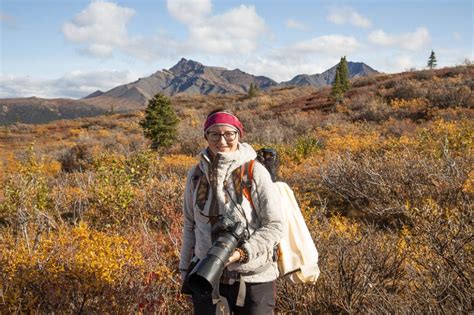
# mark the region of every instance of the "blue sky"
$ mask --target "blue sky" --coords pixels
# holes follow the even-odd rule
[[[350,61],[363,62],[381,72],[391,73],[424,68],[431,50],[435,51],[439,67],[455,66],[474,59],[473,44],[473,0],[414,0],[410,1],[380,0],[313,1],[309,0],[139,0],[96,1],[76,0],[0,0],[0,98],[33,96],[50,98],[59,97],[81,98],[99,89],[105,91],[114,87],[171,67],[183,57],[211,66],[219,66],[231,69],[238,68],[251,74],[268,76],[278,82],[290,80],[296,75],[321,73],[337,63],[342,55]]]

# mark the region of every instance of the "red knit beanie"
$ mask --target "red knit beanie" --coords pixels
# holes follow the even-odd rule
[[[204,132],[207,132],[208,129],[216,125],[227,125],[236,128],[239,132],[240,138],[244,137],[243,136],[243,126],[238,118],[232,114],[225,112],[222,111],[214,113],[207,118],[205,123],[204,126]]]

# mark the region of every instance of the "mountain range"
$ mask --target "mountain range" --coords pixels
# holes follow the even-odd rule
[[[31,123],[44,123],[59,119],[68,119],[100,115],[111,111],[120,112],[130,111],[144,108],[149,100],[157,93],[162,93],[168,96],[183,95],[236,94],[247,93],[251,84],[255,85],[261,90],[265,91],[275,87],[294,86],[306,86],[323,87],[329,85],[333,82],[337,66],[336,65],[320,74],[309,75],[305,74],[298,75],[289,81],[279,83],[267,77],[249,74],[238,69],[230,70],[221,67],[207,66],[195,61],[182,58],[178,63],[169,69],[164,69],[130,83],[118,86],[106,92],[97,91],[81,99],[43,99],[34,97],[26,98],[20,98],[0,99],[0,125],[11,124],[16,122]],[[378,72],[362,62],[348,62],[349,78],[367,76]]]

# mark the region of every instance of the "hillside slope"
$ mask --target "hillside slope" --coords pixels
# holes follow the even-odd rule
[[[336,65],[321,74],[296,76],[293,80],[279,84],[270,78],[263,76],[256,76],[237,69],[230,70],[222,67],[206,66],[198,62],[182,58],[178,63],[169,69],[156,72],[149,76],[141,78],[133,82],[118,86],[106,92],[97,91],[79,100],[63,99],[56,99],[52,100],[35,98],[0,99],[0,125],[5,125],[17,122],[28,123],[46,123],[53,120],[62,119],[68,119],[98,115],[115,112],[121,113],[143,109],[151,98],[159,92],[169,96],[191,95],[241,95],[247,93],[252,83],[262,91],[289,86],[323,87],[331,83],[334,78]],[[355,63],[349,62],[349,73],[352,78],[371,75],[377,72],[363,63]]]

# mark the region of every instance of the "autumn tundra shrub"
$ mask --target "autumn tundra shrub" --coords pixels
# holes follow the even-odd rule
[[[395,250],[399,241],[396,233],[388,233],[373,226],[350,221],[342,217],[337,216],[330,219],[328,223],[320,227],[321,231],[317,233],[315,239],[319,247],[321,257],[320,266],[322,273],[320,281],[313,290],[315,304],[308,310],[312,313],[320,312],[343,313],[392,313],[403,309],[401,302],[401,294],[405,288],[404,253]]]
[[[468,107],[472,108],[474,105],[474,96],[472,92],[472,88],[468,87],[464,81],[458,78],[442,80],[434,80],[430,82],[427,92],[426,97],[430,102],[432,106],[437,108],[460,107]]]
[[[442,207],[432,200],[427,200],[418,207],[410,207],[407,211],[411,213],[412,224],[394,228],[383,228],[355,218],[351,219],[340,215],[324,216],[324,203],[311,209],[305,209],[306,205],[302,205],[302,213],[312,213],[306,220],[319,251],[320,277],[315,285],[295,285],[278,280],[279,292],[285,292],[277,296],[277,307],[279,313],[336,313],[340,314],[363,313],[385,314],[390,313],[468,313],[472,308],[473,299],[471,294],[473,287],[471,267],[473,262],[472,200],[466,199],[451,207]]]
[[[246,133],[244,141],[251,143],[256,143],[289,144],[294,143],[295,139],[303,136],[313,129],[316,122],[323,120],[319,115],[311,115],[297,114],[297,111],[289,113],[285,113],[285,115],[277,115],[267,110],[258,110],[239,113],[239,117],[245,127]]]
[[[33,223],[49,227],[54,220],[55,214],[53,204],[51,197],[50,179],[57,175],[60,170],[60,164],[54,161],[42,160],[37,159],[32,148],[27,152],[26,160],[19,162],[16,166],[16,172],[6,176],[1,184],[2,190],[2,197],[0,200],[0,225],[7,226],[11,228],[15,233],[26,233],[29,225]]]
[[[398,119],[390,118],[381,125],[382,131],[382,136],[386,138],[394,138],[398,139],[403,136],[408,137],[412,137],[416,131],[418,127],[416,123],[409,119]]]
[[[89,146],[85,144],[77,144],[63,153],[59,159],[63,171],[68,172],[80,171],[84,171],[88,169],[92,166],[93,160],[93,156]]]
[[[472,268],[474,261],[474,253],[472,243],[474,236],[472,224],[474,219],[472,198],[467,198],[455,204],[448,207],[440,205],[434,201],[429,199],[419,207],[414,207],[409,209],[415,222],[411,227],[405,229],[403,235],[403,248],[407,252],[406,271],[407,271],[409,296],[412,305],[411,310],[421,313],[432,312],[466,314],[472,311],[473,300],[472,291],[474,287],[472,272]]]
[[[33,239],[29,237],[16,239],[7,234],[2,234],[1,243],[2,254],[0,259],[2,302],[0,306],[1,313],[28,313],[32,311],[41,312],[87,313],[120,312],[127,313],[136,311],[140,296],[135,288],[137,277],[141,277],[143,266],[143,257],[124,237],[109,235],[90,229],[87,225],[82,224],[72,229],[62,226],[56,230],[44,233],[39,238]]]
[[[382,92],[382,96],[389,101],[393,99],[411,99],[423,97],[426,95],[426,88],[422,88],[420,83],[414,80],[410,79],[399,79],[392,82],[393,86],[392,88]]]
[[[155,153],[145,150],[126,157],[111,153],[95,157],[93,168],[84,172],[60,173],[52,177],[40,160],[19,166],[19,171],[9,176],[4,186],[0,206],[2,222],[0,237],[1,264],[7,267],[21,258],[24,264],[18,269],[3,272],[1,291],[8,300],[0,306],[4,308],[0,312],[24,312],[35,310],[42,312],[89,313],[131,313],[143,311],[182,313],[188,307],[179,293],[179,276],[175,270],[178,260],[181,232],[181,208],[185,177],[190,166],[196,163],[195,159],[183,155],[158,157]],[[115,252],[125,240],[134,253],[141,256],[139,265],[120,264],[120,254]],[[52,275],[46,267],[49,263],[53,264],[57,275]],[[89,273],[82,269],[88,266],[94,270]],[[69,295],[62,299],[61,294]],[[76,268],[80,260],[82,265]]]
[[[131,206],[136,194],[134,187],[134,176],[126,166],[125,160],[122,156],[104,155],[97,161],[96,170],[92,179],[93,183],[89,187],[88,195],[90,196],[89,201],[90,207],[84,214],[84,219],[94,227],[99,229],[111,227],[119,228],[123,227],[130,222],[134,221],[135,212]]]
[[[415,147],[416,149],[429,154],[436,158],[439,158],[448,153],[453,156],[463,156],[467,158],[472,158],[474,146],[474,121],[466,119],[463,119],[458,121],[451,121],[437,120],[428,125],[420,130],[415,140]]]
[[[153,172],[157,171],[160,167],[159,173],[154,173],[148,182],[143,184],[137,193],[132,207],[136,213],[140,213],[139,220],[135,224],[141,224],[146,227],[156,229],[162,231],[174,231],[179,230],[178,225],[182,221],[181,217],[182,197],[184,190],[185,181],[187,169],[182,168],[178,176],[173,169],[166,171],[167,167],[177,167],[163,164],[167,163],[163,161]]]
[[[350,116],[353,121],[366,121],[381,122],[387,120],[393,113],[392,109],[383,99],[379,98],[369,98],[362,96],[360,96],[350,102],[349,108],[351,111]]]
[[[425,98],[416,98],[407,100],[401,99],[394,99],[390,100],[390,107],[393,113],[393,117],[399,119],[410,119],[414,121],[426,120],[430,114],[430,105],[429,101]]]
[[[355,215],[362,215],[369,219],[375,220],[383,224],[394,224],[398,221],[409,224],[412,220],[406,209],[411,206],[419,206],[428,198],[435,200],[444,206],[452,206],[466,198],[462,188],[468,174],[473,161],[472,157],[452,157],[448,152],[440,158],[436,159],[410,149],[402,150],[403,151],[352,154],[348,153],[335,157],[331,163],[321,169],[321,184],[322,192],[329,200],[329,207],[336,209],[342,209]]]
[[[195,158],[183,155],[159,156],[154,152],[145,150],[137,152],[127,157],[110,155],[104,156],[96,162],[96,170],[93,177],[93,183],[89,187],[89,197],[90,208],[84,215],[84,219],[98,228],[123,228],[129,226],[145,224],[149,223],[158,226],[174,213],[181,213],[181,198],[188,169],[196,162]],[[169,211],[164,215],[160,213],[164,210]]]

